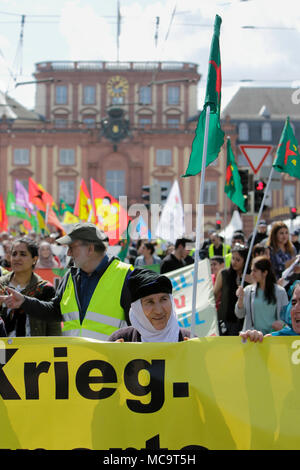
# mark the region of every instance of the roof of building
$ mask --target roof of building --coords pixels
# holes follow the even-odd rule
[[[276,120],[285,120],[288,115],[292,119],[300,119],[300,103],[296,104],[300,97],[300,89],[288,87],[241,87],[233,97],[221,113],[221,117],[224,118],[229,115],[231,119],[251,119],[262,120],[266,118]],[[296,98],[295,103],[293,103],[292,97]]]
[[[18,102],[12,98],[0,91],[0,120],[5,116],[7,120],[37,121],[41,121],[41,116],[37,113],[26,108]]]

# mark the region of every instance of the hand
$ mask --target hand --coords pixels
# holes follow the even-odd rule
[[[116,342],[120,343],[124,342],[124,338],[120,338],[115,341]]]
[[[248,330],[243,332],[243,331],[239,333],[239,336],[242,338],[243,342],[246,342],[248,338],[251,342],[262,342],[264,337],[263,333],[257,330]]]
[[[6,290],[8,293],[8,295],[4,295],[0,296],[0,303],[5,303],[7,308],[13,309],[17,309],[20,308],[23,303],[25,299],[23,295],[17,291],[8,287],[7,286]]]
[[[184,341],[186,341],[190,339],[189,337],[184,337]]]
[[[236,291],[236,296],[239,298],[243,299],[244,295],[244,290],[242,286],[239,286]]]
[[[282,329],[284,325],[284,323],[280,320],[275,320],[277,321],[273,322],[272,327],[273,330],[278,331]]]

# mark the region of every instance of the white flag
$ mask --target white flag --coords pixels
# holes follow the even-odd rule
[[[175,243],[177,238],[182,238],[185,232],[184,213],[180,191],[178,181],[174,181],[174,182],[162,211],[155,235],[157,237],[170,242]]]

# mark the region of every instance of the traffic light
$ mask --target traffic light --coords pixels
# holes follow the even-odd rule
[[[167,199],[168,195],[166,194],[164,194],[164,192],[168,192],[169,188],[164,186],[161,186],[161,203]]]
[[[159,183],[155,183],[151,185],[150,190],[150,203],[153,204],[160,204],[161,200],[161,187]]]
[[[296,219],[297,215],[297,207],[291,207],[290,210],[290,217],[292,220]]]
[[[221,221],[222,220],[218,219],[216,221],[216,230],[220,230],[221,228]]]
[[[254,210],[255,212],[259,212],[260,207],[264,196],[264,190],[266,185],[264,181],[262,180],[257,180],[259,181],[255,181],[254,196]]]
[[[239,170],[239,172],[242,188],[242,193],[244,197],[245,201],[245,208],[248,213],[249,209],[249,175],[248,170]]]

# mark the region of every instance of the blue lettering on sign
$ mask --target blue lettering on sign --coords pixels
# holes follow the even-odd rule
[[[180,327],[187,328],[191,327],[191,314],[185,313],[183,315],[182,313],[180,320],[178,320],[178,323]],[[195,325],[205,324],[206,320],[200,320],[199,315],[200,312],[196,312],[195,317]]]
[[[174,291],[178,291],[183,288],[187,288],[188,287],[193,286],[193,282],[189,283],[186,282],[186,278],[183,276],[181,276],[180,279],[180,283],[179,283],[174,279],[169,279],[171,280]],[[198,279],[197,284],[201,283],[205,281],[205,278],[200,278],[202,279]]]

